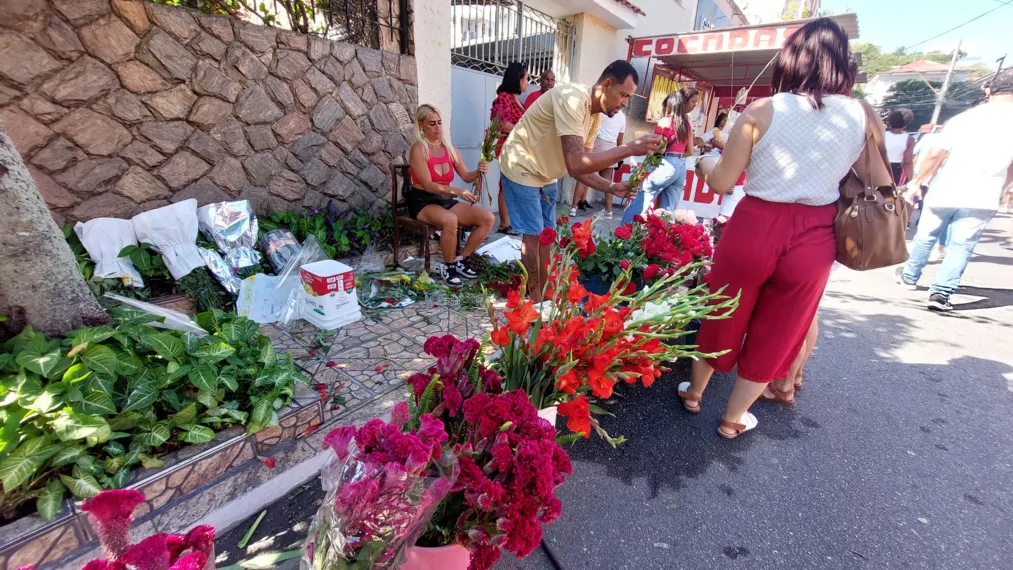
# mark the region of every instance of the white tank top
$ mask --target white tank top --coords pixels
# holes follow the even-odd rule
[[[843,95],[823,96],[824,110],[815,110],[807,97],[788,93],[780,93],[772,96],[773,116],[769,129],[754,146],[746,170],[745,194],[771,202],[792,203],[820,206],[835,202],[839,196],[838,185],[861,153],[865,138],[865,111],[858,101]]]
[[[908,141],[911,136],[907,133],[902,133],[898,134],[887,131],[885,133],[885,145],[888,158],[891,163],[902,163],[904,153],[907,147]]]

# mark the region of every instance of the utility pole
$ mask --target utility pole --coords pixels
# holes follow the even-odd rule
[[[948,72],[946,76],[942,87],[937,96],[937,102],[931,120],[931,124],[937,124],[948,89],[951,83],[952,77],[958,57],[962,40],[960,40],[952,56]]]
[[[1004,62],[1006,58],[1006,57],[1005,53],[1004,55],[996,60],[998,64],[997,71],[996,69],[995,75],[997,76],[1002,70]]]

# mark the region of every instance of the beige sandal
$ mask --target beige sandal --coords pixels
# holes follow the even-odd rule
[[[718,435],[726,439],[735,439],[747,431],[757,428],[758,422],[757,418],[749,412],[745,412],[742,417],[743,423],[732,422],[722,417],[719,427],[717,431]],[[734,431],[733,434],[724,433],[721,429],[722,427]]]
[[[698,413],[703,409],[700,403],[702,395],[693,394],[688,391],[691,385],[691,382],[681,382],[678,387],[678,394],[685,410],[691,413]],[[688,405],[690,403],[695,403],[696,405],[692,407]]]

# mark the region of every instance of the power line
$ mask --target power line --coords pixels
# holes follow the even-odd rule
[[[954,27],[929,38],[918,43],[903,47],[902,49],[907,50],[921,45],[958,29],[983,17],[995,11],[1011,4],[1013,4],[1013,0],[1007,0],[994,8],[983,13],[965,22]]]

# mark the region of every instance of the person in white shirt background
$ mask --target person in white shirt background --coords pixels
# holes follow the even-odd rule
[[[936,136],[921,169],[909,185],[909,193],[919,200],[922,195],[921,185],[932,179],[931,191],[925,195],[923,212],[908,262],[895,273],[898,283],[909,289],[915,289],[932,249],[941,236],[949,232],[947,249],[935,281],[929,288],[928,309],[938,311],[949,311],[953,308],[948,298],[956,291],[970,258],[985,228],[997,212],[1003,195],[1013,189],[1013,148],[1008,135],[1013,132],[1013,68],[998,73],[992,83],[989,101],[960,114],[950,120],[943,131]]]
[[[887,125],[888,129],[885,133],[885,145],[895,184],[899,185],[911,179],[913,175],[914,165],[914,153],[915,139],[905,130],[913,117],[913,112],[906,108],[900,108],[891,111],[887,118]]]
[[[614,117],[604,116],[593,147],[593,152],[603,152],[623,144],[624,135],[626,124],[626,118],[623,111],[619,111]],[[588,188],[585,184],[578,182],[574,194],[570,211],[570,216],[575,216],[581,211],[591,210],[591,206],[586,200]],[[611,219],[613,206],[611,193],[605,193],[605,219]],[[614,168],[600,170],[599,175],[607,180],[613,180]]]

